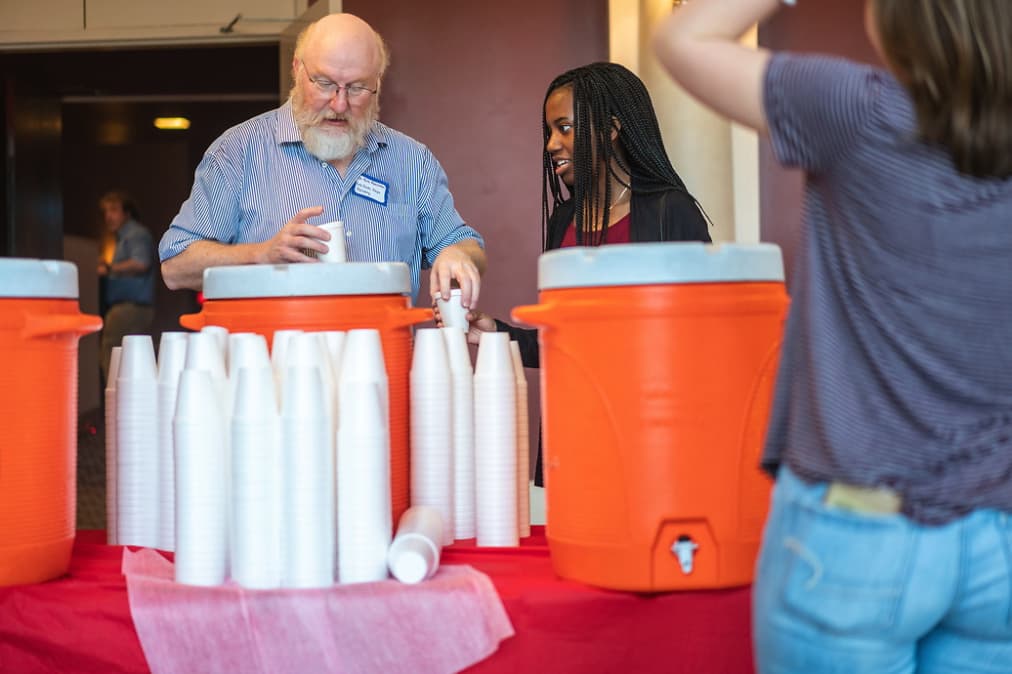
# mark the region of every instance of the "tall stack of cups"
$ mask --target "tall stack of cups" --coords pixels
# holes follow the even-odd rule
[[[453,524],[455,540],[475,538],[475,455],[473,385],[473,372],[465,332],[455,327],[443,327],[441,331],[446,345],[451,381],[453,468],[454,493],[453,498],[454,511]]]
[[[158,549],[171,551],[175,550],[175,491],[174,476],[175,470],[173,421],[177,401],[179,380],[185,365],[188,340],[187,332],[164,332],[160,337],[158,359],[158,427],[159,481],[158,502],[159,516]]]
[[[518,533],[521,538],[530,536],[530,515],[529,436],[528,399],[527,381],[517,341],[510,341],[510,348],[516,383],[516,407],[517,429],[516,433],[517,459],[517,483]]]
[[[474,378],[477,538],[478,546],[516,546],[518,542],[518,528],[517,517],[516,380],[507,333],[486,332],[481,335]]]
[[[442,544],[452,544],[454,536],[453,520],[454,472],[452,406],[452,385],[444,337],[438,329],[429,328],[416,330],[410,378],[411,428],[411,506],[431,506],[437,509],[444,523]]]
[[[232,529],[231,576],[241,586],[253,588],[276,588],[282,585],[282,490],[283,472],[279,415],[273,374],[264,338],[260,335],[247,335],[232,345],[230,364],[235,393],[231,428],[233,509],[229,519]]]
[[[147,335],[130,335],[123,338],[116,388],[117,488],[117,544],[153,547],[158,546],[158,509],[157,498],[151,498],[159,492],[157,377],[157,368],[152,339]]]
[[[338,577],[341,583],[366,582],[385,579],[387,575],[387,554],[392,535],[392,519],[390,505],[390,459],[388,385],[379,331],[370,329],[348,330],[345,341],[339,384],[340,416],[337,444]]]
[[[176,489],[176,537],[175,578],[179,583],[209,586],[223,584],[228,568],[228,464],[220,389],[207,369],[185,368],[181,374],[174,422]],[[190,354],[197,338],[202,335],[191,335]]]

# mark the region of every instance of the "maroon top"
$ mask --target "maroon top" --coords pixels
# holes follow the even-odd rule
[[[630,230],[630,214],[627,214],[608,228],[606,244],[623,243],[631,243]],[[575,228],[571,222],[566,230],[560,248],[577,246]]]

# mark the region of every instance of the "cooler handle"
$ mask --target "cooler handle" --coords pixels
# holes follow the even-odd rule
[[[392,310],[388,318],[386,327],[396,328],[409,326],[428,321],[433,319],[433,310],[430,308],[414,307],[412,308],[400,309]]]
[[[181,326],[195,331],[200,331],[205,326],[206,322],[203,312],[191,314],[180,315],[179,322]]]
[[[525,305],[514,307],[511,312],[511,317],[515,320],[525,323],[532,326],[550,326],[556,323],[553,320],[557,307],[552,304],[537,304],[535,305]]]
[[[621,309],[627,305],[614,301],[603,301],[599,299],[549,301],[539,304],[514,307],[511,313],[512,319],[537,327],[554,327],[574,318],[581,319],[599,314],[603,309]]]
[[[38,316],[32,315],[27,316],[22,332],[22,336],[29,339],[65,335],[70,335],[79,337],[99,331],[104,323],[100,317],[86,314],[77,314],[75,315],[42,315]]]

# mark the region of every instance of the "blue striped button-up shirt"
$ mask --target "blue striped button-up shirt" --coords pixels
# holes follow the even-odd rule
[[[445,171],[426,146],[376,121],[363,148],[358,151],[343,178],[333,166],[314,157],[305,149],[289,103],[246,121],[225,132],[207,150],[196,171],[191,193],[160,242],[159,252],[162,262],[180,253],[195,240],[212,240],[226,244],[261,242],[272,238],[301,208],[322,205],[325,213],[309,221],[317,225],[341,219],[345,224],[347,254],[350,261],[404,261],[411,270],[413,298],[418,294],[420,269],[430,266],[443,248],[471,237],[483,245],[480,235],[464,223],[454,206]],[[374,186],[385,184],[386,190],[364,190],[366,184]],[[377,203],[385,195],[386,204]]]

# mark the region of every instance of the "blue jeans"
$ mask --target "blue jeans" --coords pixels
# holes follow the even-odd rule
[[[809,485],[782,466],[779,474],[765,531],[753,592],[753,629],[757,671],[761,674],[862,674],[922,673],[943,674],[1012,672],[1012,518],[1008,513],[982,509],[941,527],[922,526],[901,515],[871,515],[824,505],[825,483]]]

